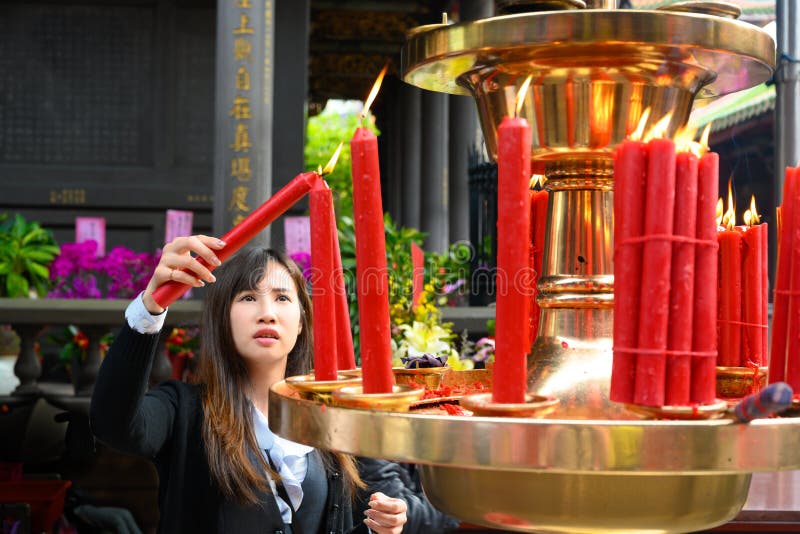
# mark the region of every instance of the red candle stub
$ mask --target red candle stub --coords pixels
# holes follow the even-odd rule
[[[526,389],[526,356],[530,349],[529,341],[531,289],[530,264],[530,225],[529,193],[531,128],[525,119],[505,117],[498,128],[498,217],[497,288],[495,342],[495,363],[493,373],[493,401],[499,403],[524,403]]]

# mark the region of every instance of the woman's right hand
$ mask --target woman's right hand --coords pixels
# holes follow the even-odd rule
[[[210,270],[198,261],[197,257],[201,257],[211,266],[219,266],[221,262],[214,251],[223,249],[226,244],[218,238],[202,235],[195,235],[188,237],[179,237],[164,246],[161,257],[142,296],[144,305],[150,313],[157,314],[164,312],[164,308],[158,305],[153,298],[153,292],[161,285],[171,281],[180,282],[195,287],[201,287],[216,280]]]

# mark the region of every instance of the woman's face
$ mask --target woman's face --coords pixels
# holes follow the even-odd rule
[[[230,317],[232,334],[236,350],[241,357],[245,359],[248,366],[268,364],[280,364],[285,366],[287,356],[294,346],[301,329],[301,310],[296,286],[289,272],[277,261],[269,261],[263,277],[259,282],[257,289],[244,291],[235,296],[231,305]]]

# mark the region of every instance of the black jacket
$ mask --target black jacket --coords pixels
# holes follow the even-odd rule
[[[269,490],[260,494],[260,505],[242,506],[225,499],[212,479],[207,463],[201,431],[203,416],[198,387],[172,380],[162,383],[147,392],[147,382],[159,336],[137,333],[125,324],[110,348],[100,368],[91,403],[90,416],[93,431],[97,438],[120,450],[152,458],[159,474],[159,532],[170,533],[200,532],[239,533],[277,533],[285,530],[275,498]],[[368,532],[360,519],[354,528],[352,504],[344,496],[342,480],[338,473],[329,473],[328,478],[328,498],[322,523],[325,533]]]
[[[240,506],[226,499],[220,492],[209,471],[201,432],[203,416],[199,388],[172,379],[148,390],[148,380],[159,336],[138,333],[125,324],[107,353],[99,371],[91,403],[90,416],[93,433],[102,441],[117,449],[151,458],[159,474],[159,533],[203,532],[232,533],[278,533],[286,530],[275,499],[270,490],[260,493],[260,505]],[[402,468],[391,462],[364,459],[359,463],[360,473],[370,489],[360,495],[355,506],[346,498],[340,473],[328,473],[328,495],[321,524],[324,534],[368,532],[362,520],[368,494],[377,490],[408,503],[408,520],[404,532],[436,533],[456,525],[453,520],[434,509],[422,495],[415,493],[404,478]]]

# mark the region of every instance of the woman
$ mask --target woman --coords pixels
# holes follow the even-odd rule
[[[201,235],[176,239],[167,245],[146,289],[126,310],[126,322],[109,350],[99,372],[91,404],[91,420],[95,436],[117,449],[151,457],[159,473],[160,532],[315,533],[371,531],[381,534],[399,534],[406,520],[406,503],[377,492],[370,496],[365,520],[354,527],[352,501],[358,487],[364,487],[351,457],[323,452],[272,435],[267,424],[269,386],[286,376],[309,372],[311,365],[312,333],[309,300],[302,275],[296,265],[281,254],[263,248],[242,252],[216,269],[217,278],[196,259],[200,256],[211,265],[221,265],[214,251],[223,249],[225,242]],[[198,386],[170,380],[148,391],[147,382],[166,310],[153,301],[154,289],[173,279],[199,288],[209,282],[203,313]]]

